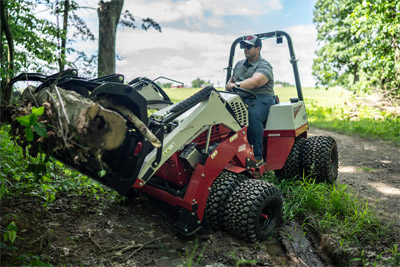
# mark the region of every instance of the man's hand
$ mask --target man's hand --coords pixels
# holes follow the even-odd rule
[[[233,86],[234,87],[237,87],[235,83],[228,82],[226,85],[226,87],[225,87],[227,91],[232,91]]]

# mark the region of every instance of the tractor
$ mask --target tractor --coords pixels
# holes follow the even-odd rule
[[[205,225],[214,230],[223,230],[247,241],[266,240],[280,224],[282,219],[283,199],[282,193],[273,184],[261,179],[266,171],[275,171],[276,176],[282,179],[291,179],[305,175],[313,176],[319,181],[334,183],[338,174],[338,154],[335,140],[330,137],[319,136],[307,138],[309,126],[297,65],[291,38],[285,31],[275,31],[266,33],[256,34],[262,40],[275,37],[277,44],[282,43],[285,36],[288,45],[297,91],[297,97],[290,98],[290,102],[280,102],[272,106],[264,130],[264,164],[258,167],[247,138],[248,113],[244,98],[256,96],[248,90],[237,88],[230,92],[217,90],[211,86],[205,87],[192,96],[178,103],[172,103],[169,97],[157,83],[145,77],[138,77],[125,84],[123,75],[114,74],[89,80],[79,76],[76,70],[72,69],[48,76],[36,73],[22,73],[10,82],[30,80],[42,82],[35,90],[35,93],[52,84],[66,90],[71,90],[95,102],[107,98],[126,108],[138,118],[161,142],[160,147],[154,147],[128,119],[126,123],[127,132],[121,145],[117,148],[103,153],[100,160],[95,154],[89,155],[84,164],[77,162],[68,149],[52,151],[52,156],[69,166],[114,189],[122,195],[132,196],[140,192],[152,196],[177,208],[178,216],[174,229],[179,233],[186,236],[193,234]],[[246,36],[238,37],[231,45],[226,81],[231,77],[235,48]],[[98,174],[104,169],[103,175]]]

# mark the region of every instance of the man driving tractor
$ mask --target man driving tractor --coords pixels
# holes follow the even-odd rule
[[[258,96],[254,99],[245,99],[245,102],[248,106],[249,121],[248,132],[248,140],[250,144],[254,146],[254,155],[257,162],[257,166],[261,166],[264,162],[262,154],[263,150],[263,123],[267,120],[270,107],[275,104],[273,86],[274,88],[274,82],[273,69],[270,63],[260,56],[262,45],[261,39],[254,35],[250,35],[240,42],[240,46],[244,51],[245,59],[238,61],[234,68],[232,76],[226,85],[226,90],[231,91],[233,87],[237,87],[250,90]]]

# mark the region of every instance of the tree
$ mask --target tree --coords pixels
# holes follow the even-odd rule
[[[199,88],[205,85],[206,85],[206,81],[199,78],[198,78],[192,81],[192,87],[195,88]]]
[[[98,13],[99,21],[99,38],[98,61],[98,76],[101,77],[101,76],[111,74],[115,72],[115,60],[116,32],[118,24],[127,27],[136,28],[136,20],[132,13],[127,10],[124,12],[122,21],[120,18],[124,1],[125,0],[112,0],[108,2],[101,0],[99,3]],[[161,26],[151,18],[142,19],[142,29],[147,31],[149,28],[153,28],[161,32]]]
[[[6,38],[7,42],[7,57],[8,61],[5,65],[5,56],[3,53],[3,42],[1,42],[2,46],[1,47],[1,68],[6,71],[2,77],[5,82],[2,81],[1,96],[1,103],[8,103],[10,99],[11,95],[12,88],[6,84],[13,76],[14,70],[14,40],[9,23],[8,18],[7,10],[5,1],[0,1],[0,7],[1,29],[1,35],[5,33]]]
[[[68,42],[70,44],[76,41],[76,37],[80,37],[84,41],[90,40],[94,42],[95,38],[94,35],[89,28],[83,19],[76,14],[76,11],[83,8],[91,8],[79,6],[75,0],[65,0],[58,2],[48,2],[46,5],[52,15],[56,16],[57,22],[57,43],[59,71],[63,71],[66,65],[76,68],[76,62],[83,60],[81,64],[84,68],[87,65],[92,65],[93,59],[93,55],[90,59],[83,51],[78,51],[71,46],[66,47]],[[66,58],[67,54],[73,54],[73,52],[77,54],[76,60],[68,62]],[[87,74],[87,76],[94,76],[92,71],[85,70],[83,72]],[[62,17],[62,30],[59,26],[59,18]],[[68,39],[68,33],[72,34],[72,39]],[[78,69],[82,72],[82,68]]]
[[[65,0],[64,2],[63,21],[63,29],[61,34],[59,30],[59,35],[61,35],[60,39],[61,39],[61,47],[60,56],[58,60],[59,62],[59,68],[60,72],[64,70],[65,61],[66,53],[67,30],[68,24],[68,16],[70,5],[69,0]]]
[[[377,1],[364,1],[356,6],[347,19],[351,26],[351,33],[361,40],[357,45],[358,50],[363,52],[357,57],[360,63],[360,66],[366,78],[363,84],[364,88],[374,88],[383,91],[385,96],[400,96],[400,4],[400,0],[390,1],[379,0]]]
[[[313,63],[313,74],[317,80],[317,86],[336,86],[336,85],[348,87],[359,80],[359,72],[358,61],[356,57],[358,53],[356,45],[359,41],[357,37],[350,35],[351,23],[346,21],[347,16],[351,13],[355,6],[361,0],[318,0],[315,5],[314,10],[314,16],[313,21],[316,26],[318,33],[317,39],[319,46],[316,52],[317,57]]]
[[[378,91],[383,92],[385,96],[400,96],[400,50],[399,46],[400,26],[400,0],[389,1],[383,0],[337,0],[333,1],[325,0],[318,0],[315,5],[314,14],[314,22],[318,31],[318,39],[319,46],[316,52],[317,57],[313,63],[313,74],[317,79],[317,85],[328,86],[338,85],[356,90],[369,91]]]
[[[99,36],[98,59],[98,73],[99,77],[105,75],[110,74],[115,72],[115,55],[116,31],[119,20],[124,2],[124,0],[112,0],[108,2],[100,1],[98,10],[99,24]]]
[[[39,19],[33,15],[33,10],[36,5],[34,1],[28,0],[11,0],[7,1],[0,1],[2,18],[1,28],[2,30],[1,36],[2,40],[7,40],[1,42],[0,54],[1,68],[0,74],[2,79],[1,90],[2,94],[1,105],[9,103],[12,91],[12,87],[6,87],[7,81],[11,78],[13,74],[23,71],[32,71],[39,72],[44,69],[53,69],[57,58],[57,54],[53,52],[57,50],[56,34],[57,32],[56,26],[47,20]]]

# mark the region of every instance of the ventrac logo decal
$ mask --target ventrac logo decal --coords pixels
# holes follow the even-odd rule
[[[298,113],[303,105],[302,103],[300,106],[294,107],[293,111],[294,113],[294,119],[296,119],[296,118],[298,114]]]

